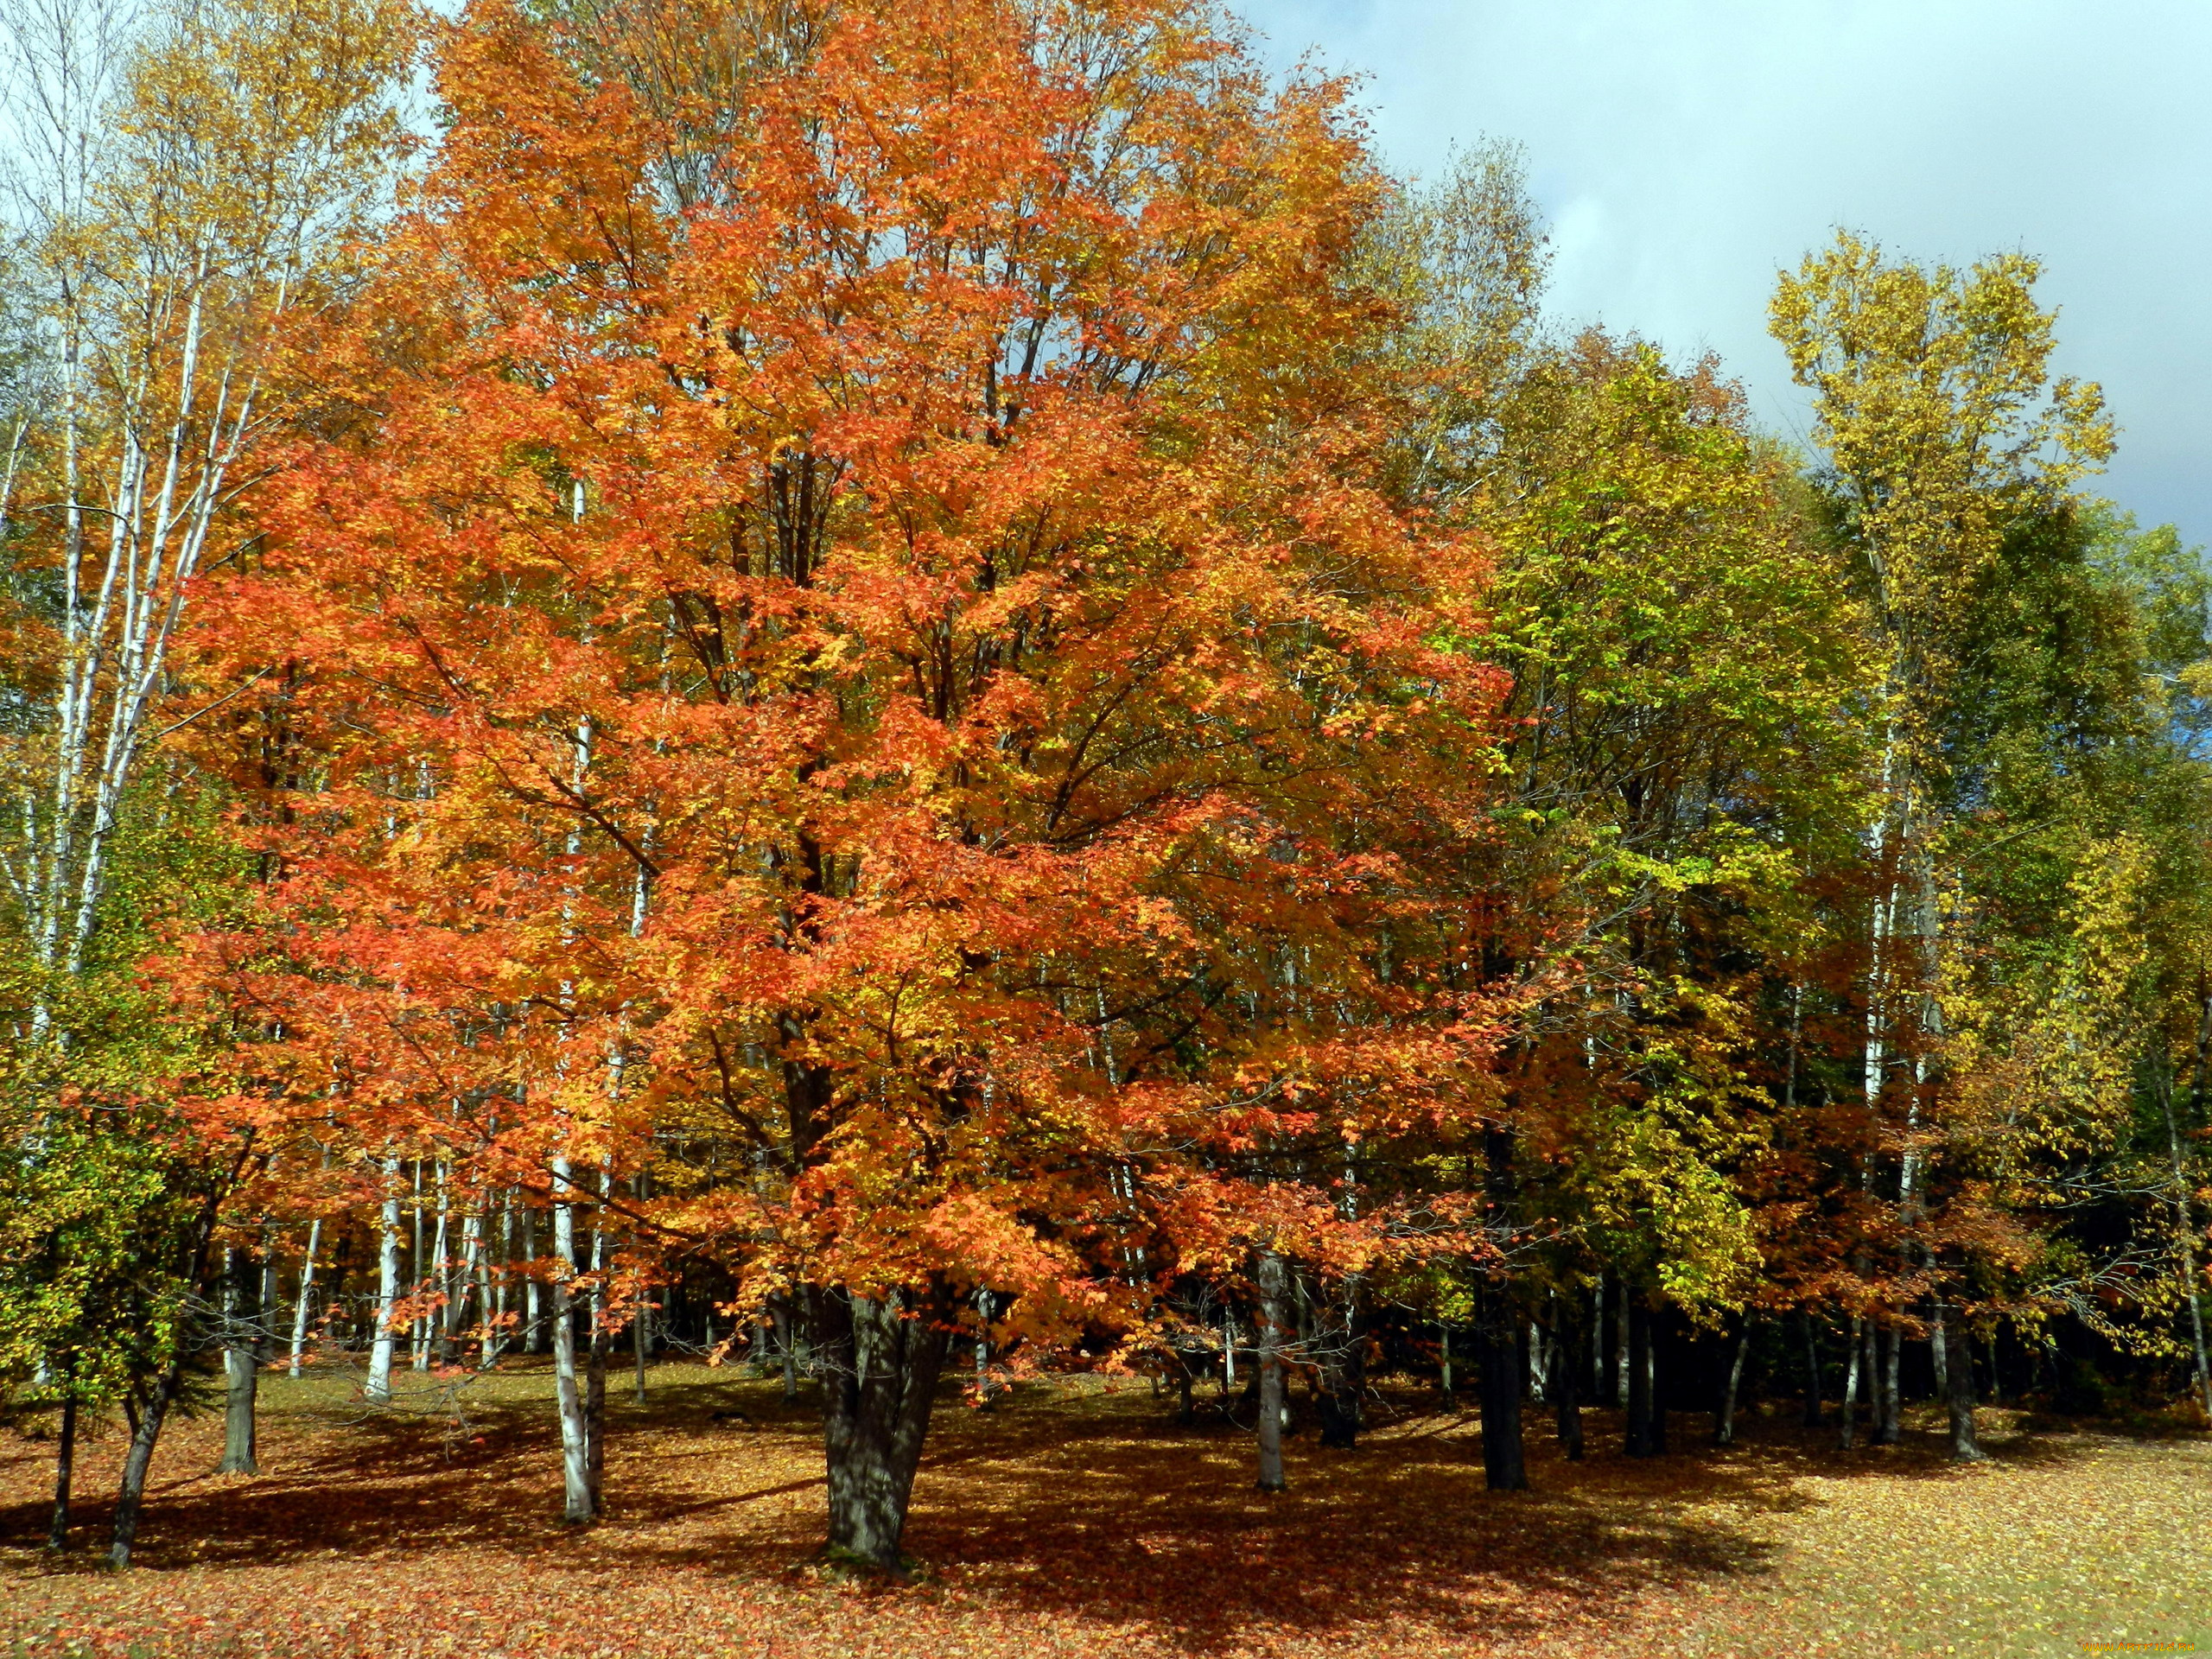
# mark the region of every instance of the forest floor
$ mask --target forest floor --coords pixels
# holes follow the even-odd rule
[[[51,1446],[0,1433],[0,1656],[594,1656],[879,1659],[1357,1656],[1989,1656],[2212,1650],[2212,1438],[2145,1438],[2074,1426],[2026,1431],[2012,1413],[1985,1412],[1989,1464],[1955,1470],[1929,1419],[1915,1419],[1903,1446],[1845,1452],[1796,1426],[1794,1410],[1750,1418],[1737,1447],[1705,1446],[1709,1418],[1676,1416],[1675,1452],[1649,1462],[1619,1456],[1618,1414],[1590,1412],[1590,1459],[1562,1463],[1540,1415],[1529,1426],[1529,1492],[1485,1491],[1476,1417],[1410,1394],[1388,1397],[1357,1452],[1322,1452],[1306,1433],[1291,1441],[1290,1491],[1269,1499],[1252,1491],[1249,1439],[1223,1425],[1183,1429],[1142,1382],[1033,1382],[990,1414],[942,1403],[906,1537],[923,1569],[909,1585],[838,1582],[814,1567],[824,1497],[813,1413],[781,1405],[779,1385],[690,1365],[656,1367],[644,1408],[610,1378],[609,1519],[588,1531],[559,1526],[556,1438],[546,1372],[510,1371],[470,1382],[456,1424],[429,1390],[408,1408],[364,1415],[346,1377],[264,1382],[260,1478],[217,1477],[219,1413],[176,1424],[162,1445],[132,1573],[96,1568],[123,1436],[111,1429],[80,1455],[80,1547],[57,1564],[42,1554]]]

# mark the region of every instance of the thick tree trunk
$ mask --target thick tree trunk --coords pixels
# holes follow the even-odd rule
[[[1658,1408],[1655,1395],[1652,1351],[1652,1312],[1643,1296],[1624,1297],[1628,1328],[1627,1382],[1628,1399],[1624,1450],[1630,1458],[1656,1456],[1662,1449],[1656,1421]]]
[[[1274,1493],[1286,1488],[1281,1443],[1285,1399],[1285,1382],[1281,1357],[1282,1337],[1286,1327],[1286,1267],[1281,1256],[1270,1249],[1259,1253],[1257,1282],[1260,1295],[1258,1352],[1257,1488]]]
[[[1558,1323],[1554,1344],[1555,1381],[1553,1395],[1558,1440],[1567,1461],[1580,1461],[1585,1452],[1581,1410],[1583,1333],[1586,1325],[1581,1316],[1580,1293],[1558,1297],[1555,1302]]]
[[[1945,1339],[1943,1309],[1939,1303],[1931,1308],[1929,1329],[1929,1349],[1936,1397],[1948,1401],[1949,1392],[1948,1372],[1948,1344]]]
[[[183,1372],[181,1359],[172,1362],[158,1380],[151,1395],[138,1410],[120,1482],[108,1558],[111,1568],[119,1571],[129,1567],[151,1462],[165,1421],[181,1386]]]
[[[1735,1440],[1734,1422],[1739,1392],[1751,1340],[1750,1323],[1747,1316],[1737,1342],[1716,1415],[1714,1439],[1716,1446],[1732,1446]]]
[[[821,1370],[830,1511],[828,1551],[834,1560],[892,1573],[901,1569],[903,1528],[950,1336],[938,1295],[920,1300],[900,1294],[869,1299],[836,1287],[813,1287],[807,1297],[815,1355]]]
[[[1444,1402],[1448,1405],[1452,1402],[1454,1392],[1453,1364],[1452,1349],[1452,1325],[1446,1321],[1440,1325],[1440,1391]]]
[[[1986,1456],[1978,1445],[1975,1427],[1976,1393],[1968,1334],[1964,1319],[1955,1315],[1945,1321],[1948,1390],[1948,1400],[1953,1459],[1961,1462],[1981,1461]]]
[[[226,1387],[224,1450],[218,1471],[226,1474],[259,1474],[257,1456],[257,1414],[258,1372],[259,1272],[250,1251],[237,1249],[228,1253],[224,1352]]]
[[[641,1407],[648,1403],[647,1381],[652,1339],[652,1304],[641,1297],[634,1308],[632,1325],[634,1359],[634,1395],[636,1403]]]
[[[1527,1489],[1522,1413],[1522,1348],[1518,1337],[1518,1310],[1511,1296],[1501,1287],[1485,1287],[1482,1320],[1481,1419],[1486,1484],[1490,1490],[1516,1491]]]
[[[54,1498],[46,1548],[58,1553],[67,1548],[78,1418],[78,1402],[73,1382],[63,1401],[57,1448]]]

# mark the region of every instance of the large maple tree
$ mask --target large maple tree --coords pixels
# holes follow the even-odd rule
[[[1111,1341],[1143,1329],[1175,1278],[1297,1256],[1325,1274],[1447,1225],[1449,1206],[1400,1184],[1391,1203],[1357,1197],[1361,1147],[1474,1131],[1498,1022],[1478,945],[1503,926],[1485,871],[1495,681],[1472,652],[1480,550],[1391,505],[1379,460],[1403,405],[1373,346],[1393,321],[1353,259],[1379,184],[1338,86],[1267,81],[1196,10],[1149,0],[1038,6],[958,0],[921,14],[884,3],[658,8],[552,24],[481,3],[451,29],[440,76],[450,122],[417,208],[395,229],[364,292],[314,345],[334,397],[267,516],[267,549],[210,607],[209,649],[295,665],[268,704],[315,760],[268,831],[283,862],[269,931],[204,942],[227,993],[283,1009],[266,1061],[321,1096],[368,1171],[431,1144],[460,1182],[515,1184],[565,1206],[650,1166],[657,1192],[607,1224],[725,1262],[746,1305],[783,1295],[804,1310],[823,1372],[832,1548],[892,1564],[947,1341],[982,1306],[1001,1345]]]

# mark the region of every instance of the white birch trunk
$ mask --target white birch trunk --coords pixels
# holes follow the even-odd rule
[[[399,1283],[401,1243],[400,1233],[401,1204],[397,1185],[401,1161],[396,1154],[386,1159],[384,1168],[385,1193],[382,1206],[378,1259],[378,1287],[376,1317],[365,1393],[370,1400],[382,1402],[391,1399],[391,1381],[396,1337],[394,1324]]]
[[[571,1285],[577,1271],[573,1205],[567,1201],[572,1170],[565,1154],[554,1157],[552,1166],[557,1197],[553,1208],[554,1262],[552,1347],[562,1443],[565,1521],[581,1525],[597,1519],[596,1497],[590,1482],[588,1426],[577,1374]]]
[[[1844,1386],[1840,1437],[1840,1446],[1847,1450],[1854,1445],[1856,1432],[1855,1410],[1859,1392],[1863,1347],[1862,1334],[1864,1321],[1854,1316],[1849,1322],[1848,1356]]]
[[[310,1233],[302,1266],[290,1346],[289,1376],[296,1380],[302,1374],[303,1352],[309,1324],[315,1268],[322,1224],[319,1217],[311,1221]]]

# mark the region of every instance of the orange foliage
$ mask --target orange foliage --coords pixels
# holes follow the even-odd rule
[[[283,1017],[255,1065],[327,1107],[358,1158],[427,1147],[468,1181],[550,1193],[556,1158],[623,1176],[651,1164],[663,1194],[624,1224],[730,1265],[751,1297],[793,1285],[1000,1297],[999,1337],[1052,1343],[1140,1328],[1175,1274],[1235,1268],[1256,1243],[1350,1268],[1447,1219],[1412,1183],[1356,1205],[1338,1185],[1351,1149],[1465,1129],[1483,1110],[1499,1010],[1480,976],[1491,679],[1466,655],[1481,550],[1407,518],[1380,488],[1378,453],[1396,406],[1368,347],[1389,320],[1346,257],[1376,204],[1375,173],[1333,83],[1268,92],[1257,71],[1178,4],[883,3],[711,14],[757,47],[712,107],[639,71],[639,36],[563,35],[482,3],[452,29],[440,79],[454,118],[435,169],[357,303],[310,345],[334,392],[321,431],[273,487],[266,554],[200,613],[208,651],[296,667],[262,709],[310,759],[264,836],[282,866],[267,928],[200,941],[204,982]]]

